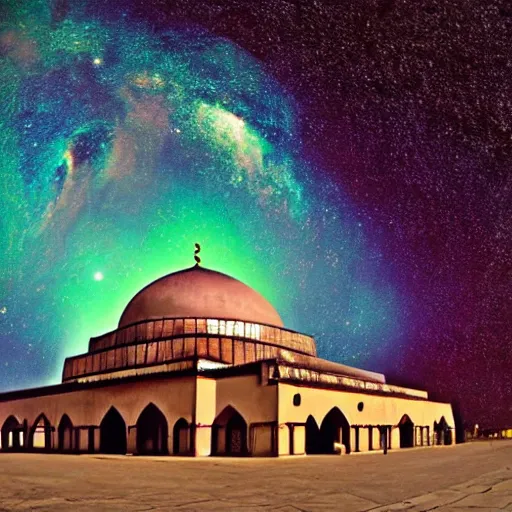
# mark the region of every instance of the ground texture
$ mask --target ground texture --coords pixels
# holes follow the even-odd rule
[[[385,456],[381,453],[270,459],[238,459],[216,458],[200,459],[86,455],[0,454],[0,511],[127,511],[242,511],[318,512],[329,511],[393,511],[397,510],[457,512],[470,511],[512,511],[512,441],[496,441],[446,447],[392,451]]]

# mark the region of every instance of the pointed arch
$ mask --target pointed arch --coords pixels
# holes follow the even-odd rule
[[[100,452],[111,454],[126,454],[127,446],[127,434],[126,424],[123,418],[117,409],[113,405],[105,415],[100,424]]]
[[[188,422],[185,418],[180,418],[175,422],[173,429],[173,455],[188,455],[190,452],[190,426]]]
[[[434,422],[435,442],[436,445],[452,445],[452,431],[447,422],[444,416],[442,416],[439,422]]]
[[[41,413],[34,422],[29,432],[28,441],[28,445],[29,449],[48,451],[52,449],[52,433],[54,429],[45,414]]]
[[[306,421],[305,428],[305,448],[306,454],[316,454],[321,453],[321,442],[320,429],[316,421],[312,415],[309,415]]]
[[[328,454],[332,454],[336,453],[335,444],[341,443],[345,448],[345,453],[350,454],[350,424],[345,416],[338,407],[334,407],[325,416],[320,428],[320,434],[321,440],[320,453]]]
[[[212,427],[212,454],[218,455],[223,454],[230,456],[241,456],[248,455],[247,436],[247,423],[241,414],[232,406],[228,405],[216,418]]]
[[[141,413],[136,423],[137,429],[137,453],[143,455],[164,455],[168,454],[168,423],[162,411],[153,403],[149,403]]]
[[[7,451],[17,451],[21,450],[22,446],[22,437],[23,425],[19,421],[14,415],[10,415],[4,422],[1,428],[1,444],[2,450]]]
[[[70,418],[67,414],[63,414],[58,427],[58,447],[59,451],[68,453],[73,451],[73,433],[74,431],[73,424]]]
[[[399,429],[400,441],[400,448],[407,448],[414,447],[414,424],[411,419],[407,414],[404,414],[398,424]]]

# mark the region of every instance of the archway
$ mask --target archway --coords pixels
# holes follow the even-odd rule
[[[190,426],[186,419],[180,418],[175,424],[173,430],[173,453],[176,455],[187,455],[190,453],[189,440]]]
[[[320,436],[321,440],[320,445],[320,453],[329,454],[336,454],[335,443],[340,443],[344,445],[346,453],[350,454],[350,425],[347,419],[338,407],[334,407],[325,417],[320,428]]]
[[[438,423],[434,422],[435,440],[436,445],[452,445],[452,432],[444,416],[443,416]]]
[[[52,449],[52,431],[53,429],[47,417],[43,413],[38,416],[30,430],[28,447],[35,450],[42,450],[47,451]]]
[[[307,419],[305,427],[305,448],[306,454],[316,454],[321,453],[321,442],[320,429],[315,419],[310,415]]]
[[[102,420],[100,426],[100,452],[110,454],[125,454],[127,449],[126,429],[126,425],[124,420],[118,411],[113,407],[111,407]]]
[[[144,455],[163,455],[168,454],[168,425],[165,417],[161,410],[151,402],[141,413],[137,421],[137,453]]]
[[[408,415],[404,414],[399,423],[400,444],[400,448],[408,448],[414,446],[414,425],[412,421]]]
[[[231,406],[227,406],[219,415],[214,422],[212,436],[212,454],[225,454],[229,456],[242,456],[248,454],[247,439],[247,423],[238,411]]]
[[[19,451],[22,447],[22,426],[15,416],[11,415],[5,421],[2,426],[1,431],[1,444],[2,450]]]
[[[73,449],[73,425],[68,415],[64,414],[62,417],[58,427],[58,447],[60,451],[65,452],[71,452]]]

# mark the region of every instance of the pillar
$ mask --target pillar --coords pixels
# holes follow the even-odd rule
[[[100,428],[98,427],[94,427],[94,451],[95,453],[99,453],[100,451]]]
[[[391,426],[387,428],[389,428],[390,436],[390,444],[389,448],[392,449],[396,449],[400,448],[400,431],[399,427],[391,427]]]
[[[137,429],[136,425],[132,426],[128,426],[127,446],[127,453],[130,454],[137,454]]]
[[[212,426],[215,420],[217,399],[216,396],[216,380],[199,376],[196,379],[196,393],[195,410],[192,417],[194,425],[191,425],[189,441],[190,451],[194,456],[207,456],[211,455],[212,435]],[[223,450],[225,453],[225,430],[222,428],[223,432],[219,432],[219,445],[222,438],[223,440]]]
[[[290,434],[290,430],[286,424],[280,424],[277,428],[278,451],[278,455],[289,455]]]
[[[197,425],[195,429],[195,445],[194,456],[209,456],[211,453],[211,441],[212,429],[211,425]]]

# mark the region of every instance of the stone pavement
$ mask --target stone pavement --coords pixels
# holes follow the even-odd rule
[[[86,455],[0,454],[0,511],[92,511],[96,512],[125,511],[129,512],[158,511],[223,511],[236,512],[277,511],[281,512],[366,511],[376,512],[401,510],[454,512],[475,511],[512,511],[512,441],[493,441],[454,446],[391,451],[387,456],[377,453],[342,456],[318,456],[275,459],[253,459],[149,457]]]

